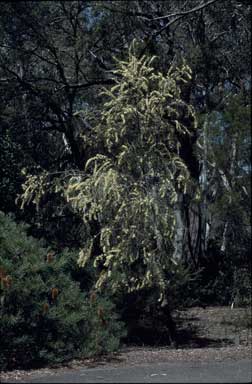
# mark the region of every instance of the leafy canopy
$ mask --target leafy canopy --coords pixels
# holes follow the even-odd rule
[[[196,122],[193,108],[182,100],[181,87],[192,78],[190,68],[184,63],[179,67],[171,67],[165,75],[156,71],[153,64],[155,57],[143,57],[138,59],[136,53],[136,42],[132,43],[127,61],[117,61],[117,67],[114,71],[115,85],[110,89],[104,89],[100,95],[106,98],[94,131],[94,138],[101,143],[100,151],[86,161],[84,175],[74,175],[68,180],[64,193],[67,199],[82,215],[87,228],[87,241],[80,253],[79,264],[85,266],[88,261],[92,260],[99,273],[95,288],[100,289],[107,284],[115,291],[122,289],[129,292],[148,287],[158,286],[162,298],[166,284],[164,278],[165,271],[176,272],[177,262],[172,258],[173,248],[173,239],[175,226],[174,207],[180,193],[185,193],[190,182],[189,172],[185,163],[181,158],[179,137],[190,134],[190,129],[196,129]],[[36,189],[40,194],[43,176],[38,177],[40,189],[33,176],[27,180],[23,201],[30,199]],[[91,229],[93,222],[98,223],[99,230],[94,237]],[[95,252],[93,245],[98,242],[100,253]],[[192,123],[190,127],[183,124],[185,118]]]

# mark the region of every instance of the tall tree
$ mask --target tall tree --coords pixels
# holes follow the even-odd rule
[[[139,57],[145,53],[159,56],[158,68],[163,74],[171,64],[177,64],[183,55],[192,69],[192,79],[182,90],[183,100],[194,105],[199,115],[199,129],[190,136],[179,137],[181,146],[180,154],[197,186],[201,185],[202,198],[199,204],[186,195],[181,194],[175,208],[177,227],[176,236],[177,254],[183,257],[197,269],[201,260],[208,254],[209,220],[208,207],[211,203],[208,198],[208,187],[215,178],[210,181],[211,167],[208,161],[208,137],[213,123],[212,114],[224,113],[228,105],[229,96],[250,87],[250,5],[248,1],[231,0],[187,1],[146,1],[49,2],[42,1],[37,4],[31,1],[23,1],[2,4],[0,21],[1,35],[0,82],[2,142],[6,142],[7,130],[11,151],[5,151],[1,161],[7,163],[10,154],[19,168],[27,167],[35,174],[44,169],[51,172],[82,171],[86,161],[102,149],[100,140],[94,143],[96,119],[91,120],[87,117],[104,99],[96,97],[101,85],[113,85],[120,74],[113,75],[114,64],[113,55],[124,60],[131,40],[135,37],[141,41],[141,48],[138,53]],[[64,221],[56,219],[64,216],[65,202],[56,194],[48,195],[44,202],[47,208],[34,219],[37,223],[44,222],[40,235],[46,232],[46,228],[56,220],[58,228],[65,225],[69,217]],[[13,209],[14,194],[20,191],[22,179],[19,171],[12,173],[14,179],[6,177],[2,189],[4,195],[8,190],[10,198],[5,210]],[[226,135],[226,145],[235,148],[235,139]],[[198,135],[202,149],[196,157],[195,144]],[[58,230],[58,236],[62,237],[63,230]],[[24,153],[20,162],[18,153]],[[30,221],[36,212],[31,211]],[[77,231],[76,239],[81,232]],[[76,227],[81,223],[77,220]]]
[[[191,186],[189,170],[181,155],[183,148],[180,141],[184,135],[190,137],[196,129],[196,122],[193,107],[183,101],[181,89],[191,78],[190,68],[184,63],[179,67],[171,67],[164,76],[151,65],[155,57],[138,59],[136,41],[129,50],[129,58],[125,61],[118,61],[114,75],[120,75],[112,88],[104,91],[105,101],[94,130],[93,147],[99,142],[98,152],[87,160],[85,167],[86,173],[76,173],[68,180],[69,174],[55,178],[54,184],[57,189],[62,185],[62,190],[68,201],[82,214],[86,229],[86,240],[79,259],[80,265],[84,266],[92,259],[98,274],[95,289],[102,290],[107,287],[114,293],[141,291],[149,288],[158,290],[160,305],[166,306],[167,302],[172,303],[173,290],[168,286],[176,283],[176,279],[181,278],[182,262],[176,236],[180,223],[174,213],[174,208],[180,197]],[[29,176],[24,186],[23,205],[32,200],[39,205],[41,197],[51,175],[46,173],[39,177]]]

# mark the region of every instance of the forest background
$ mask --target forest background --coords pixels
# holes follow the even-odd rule
[[[176,325],[171,316],[175,309],[195,306],[220,305],[251,306],[251,130],[251,77],[250,2],[234,0],[150,1],[23,1],[2,3],[0,21],[0,130],[0,217],[1,341],[0,364],[3,369],[67,361],[75,357],[97,355],[117,350],[121,342],[134,342],[135,334],[144,342],[146,329],[159,332],[168,343],[176,345]]]

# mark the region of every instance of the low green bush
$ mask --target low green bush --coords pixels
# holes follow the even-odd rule
[[[78,282],[74,281],[68,269],[69,261],[73,255],[69,255],[67,251],[60,255],[56,255],[47,248],[43,247],[41,242],[27,235],[25,224],[16,224],[12,218],[0,212],[0,337],[1,341],[0,358],[0,368],[5,369],[34,367],[46,364],[55,364],[75,358],[96,355],[114,351],[118,348],[120,339],[124,334],[124,328],[114,311],[114,306],[109,299],[98,296],[94,293],[88,293],[81,290]]]

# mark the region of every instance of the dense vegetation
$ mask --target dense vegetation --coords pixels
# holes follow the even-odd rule
[[[0,322],[1,349],[0,354],[1,368],[26,367],[36,366],[47,363],[53,364],[68,360],[74,357],[91,356],[113,351],[118,348],[120,339],[125,333],[121,323],[117,319],[112,302],[107,298],[92,294],[88,295],[80,289],[80,283],[73,278],[76,273],[76,255],[65,249],[61,254],[57,254],[51,250],[42,246],[38,240],[27,236],[25,226],[14,222],[12,218],[0,212],[0,234],[1,268],[0,272],[1,284],[0,293],[1,297]]]
[[[88,356],[116,350],[120,341],[146,341],[146,329],[165,342],[176,344],[176,326],[171,315],[174,309],[197,305],[251,305],[251,171],[250,154],[251,150],[250,4],[244,0],[174,1],[80,1],[7,2],[2,4],[0,20],[0,209],[1,337],[0,367],[5,368],[25,365],[54,363],[80,356]]]

